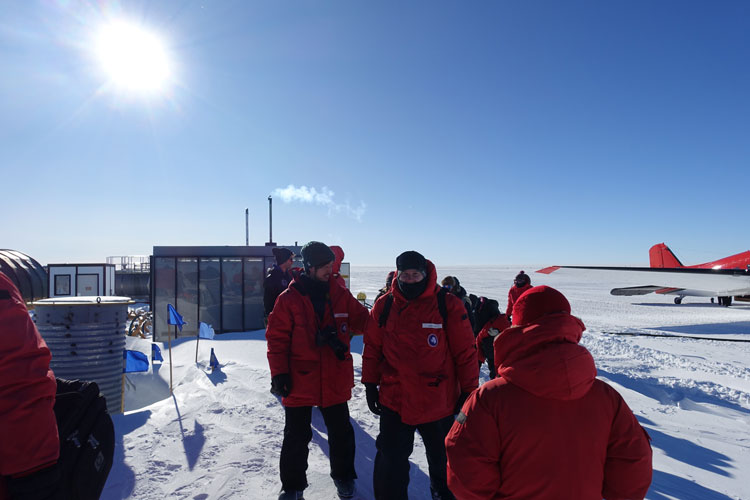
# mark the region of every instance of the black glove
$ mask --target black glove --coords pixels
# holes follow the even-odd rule
[[[271,383],[271,392],[272,394],[284,397],[288,396],[291,390],[292,386],[291,377],[287,372],[283,374],[279,374],[273,377]]]
[[[368,406],[371,412],[376,415],[380,415],[382,411],[382,408],[379,402],[379,391],[376,383],[365,383],[366,394],[366,398]]]
[[[38,500],[55,500],[59,498],[58,493],[58,489],[61,479],[61,473],[58,465],[56,464],[22,477],[6,477],[7,489],[11,499]]]
[[[454,414],[458,414],[461,410],[465,402],[471,393],[467,392],[461,392],[461,393],[457,401],[456,406],[454,410]]]

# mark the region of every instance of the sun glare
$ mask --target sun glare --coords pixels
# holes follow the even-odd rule
[[[127,91],[150,93],[157,93],[165,90],[169,81],[171,72],[169,56],[163,42],[154,34],[136,25],[123,22],[119,22],[101,27],[95,42],[95,49],[97,57],[110,82],[119,89]]]

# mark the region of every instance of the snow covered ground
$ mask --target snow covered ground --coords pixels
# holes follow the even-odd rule
[[[750,340],[750,303],[724,308],[701,298],[687,298],[678,306],[668,296],[616,297],[609,295],[610,288],[647,284],[623,281],[604,282],[557,272],[550,275],[531,273],[533,285],[546,284],[561,290],[571,302],[573,311],[587,326],[582,343],[594,354],[600,378],[617,388],[653,439],[654,473],[648,499],[750,500],[750,343],[620,335],[614,333],[666,334]],[[278,465],[284,418],[283,408],[271,393],[264,331],[219,335],[215,341],[200,340],[197,365],[195,361],[195,339],[172,342],[174,396],[169,395],[169,357],[164,345],[164,361],[147,373],[128,375],[124,414],[114,416],[117,441],[114,463],[102,499],[274,499],[279,492]],[[360,378],[361,357],[354,354],[356,384],[350,406],[357,442],[358,499],[372,499],[372,471],[379,420],[368,411]],[[438,276],[457,275],[468,292],[498,299],[502,307],[518,267],[479,268],[438,268]],[[310,449],[307,500],[336,499],[328,465],[326,431],[320,412],[313,412],[313,438]],[[424,449],[417,437],[412,462],[409,499],[429,499],[429,487]],[[390,269],[352,266],[351,289],[354,294],[363,290],[371,301]],[[207,365],[211,346],[222,366],[212,373]],[[361,352],[361,339],[355,339],[352,350]],[[480,381],[489,379],[484,367]]]

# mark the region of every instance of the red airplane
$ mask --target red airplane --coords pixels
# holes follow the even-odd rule
[[[551,266],[535,272],[547,274],[563,269],[582,271],[600,271],[608,274],[626,272],[630,274],[639,273],[650,285],[612,289],[610,293],[614,295],[627,296],[643,295],[651,293],[676,295],[674,302],[679,305],[685,296],[718,297],[719,305],[730,306],[734,298],[742,300],[750,300],[750,250],[714,261],[690,266],[685,266],[663,242],[651,247],[649,251],[650,267],[608,267],[586,266]]]

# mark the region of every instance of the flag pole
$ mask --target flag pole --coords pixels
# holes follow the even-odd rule
[[[197,365],[198,352],[198,348],[200,337],[200,333],[197,337],[196,346],[195,362]]]
[[[125,373],[126,365],[127,361],[125,357],[123,357],[123,367],[121,393],[121,413],[124,413],[124,403],[125,383]]]
[[[170,368],[170,395],[174,394],[173,393],[172,374],[172,361],[171,340],[171,331],[169,328],[168,331],[169,352]],[[174,326],[175,330],[175,335],[177,326],[176,325]]]

